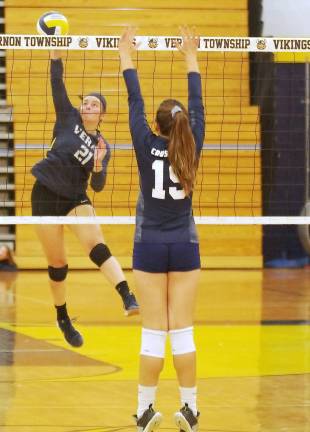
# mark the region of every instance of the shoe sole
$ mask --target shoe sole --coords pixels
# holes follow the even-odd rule
[[[194,432],[198,430],[196,425],[192,428],[184,416],[180,412],[176,412],[174,416],[174,419],[177,426],[180,430],[180,431],[189,432]]]
[[[155,430],[159,427],[162,420],[162,414],[158,412],[157,412],[152,418],[143,430],[143,432],[151,432]]]
[[[124,315],[128,317],[128,316],[132,316],[137,315],[140,313],[139,310],[139,308],[137,308],[135,309],[125,310],[124,313]]]

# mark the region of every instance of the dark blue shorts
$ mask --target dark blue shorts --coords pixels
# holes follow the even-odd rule
[[[200,269],[200,261],[199,244],[187,242],[185,243],[154,243],[134,242],[133,259],[133,269],[140,270],[145,272],[154,273],[182,272]]]
[[[65,216],[72,210],[78,206],[84,204],[88,204],[92,205],[91,201],[85,193],[71,199],[58,195],[36,180],[33,186],[31,198],[32,204],[32,216]]]

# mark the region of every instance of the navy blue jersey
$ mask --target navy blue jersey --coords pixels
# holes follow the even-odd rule
[[[95,135],[87,133],[83,125],[79,111],[73,107],[68,97],[63,80],[63,65],[61,59],[51,61],[51,82],[53,99],[56,113],[56,121],[53,132],[53,141],[51,149],[47,152],[47,156],[33,167],[31,171],[38,181],[55,193],[68,198],[73,198],[85,193],[90,175],[91,173],[91,185],[94,191],[101,191],[105,185],[107,167],[110,157],[110,149],[108,144],[105,140],[108,152],[102,162],[103,169],[99,172],[92,172],[94,165],[94,156],[95,148],[98,143],[99,139],[103,139],[99,132]]]
[[[123,72],[128,92],[129,114],[130,129],[139,169],[141,190],[137,205],[135,242],[198,242],[192,210],[192,195],[187,197],[171,168],[168,158],[168,140],[153,133],[146,120],[144,109],[144,105],[136,70],[128,69]],[[197,158],[199,158],[203,144],[205,125],[204,109],[202,101],[201,80],[200,73],[190,72],[188,76],[188,108],[190,123],[196,146]]]

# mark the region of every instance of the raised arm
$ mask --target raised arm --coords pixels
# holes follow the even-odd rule
[[[136,69],[134,67],[132,59],[132,53],[134,50],[134,39],[135,29],[130,27],[125,29],[120,39],[119,46],[119,51],[121,66],[128,93],[129,115],[129,119],[130,129],[134,147],[143,146],[147,137],[152,134],[152,132],[146,120],[143,97],[142,96],[138,77]]]
[[[183,44],[178,46],[179,51],[183,54],[187,69],[188,75],[188,108],[191,127],[195,140],[197,151],[200,152],[203,145],[205,130],[205,119],[204,108],[202,100],[202,92],[201,79],[198,61],[197,58],[197,50],[199,43],[199,37],[196,36],[195,31],[185,27],[181,27],[180,32],[183,40]]]
[[[121,65],[121,69],[123,73],[126,69],[135,69],[134,66],[132,59],[132,53],[135,49],[134,44],[134,38],[136,29],[132,27],[127,27],[123,32],[120,38],[119,45],[119,53]]]
[[[197,51],[199,43],[199,37],[196,36],[194,29],[190,29],[186,26],[181,26],[180,31],[183,41],[182,45],[178,44],[177,43],[177,47],[184,56],[187,68],[188,73],[192,72],[196,72],[200,74],[199,66],[197,58]]]
[[[63,66],[60,51],[56,50],[52,50],[50,54],[51,62],[51,83],[53,100],[57,118],[61,118],[74,109],[68,97],[66,89],[63,80]]]

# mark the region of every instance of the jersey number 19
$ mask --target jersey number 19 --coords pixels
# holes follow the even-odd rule
[[[155,172],[155,186],[152,190],[152,197],[158,199],[165,199],[166,192],[163,188],[164,180],[164,160],[155,160],[152,165],[152,168]],[[176,187],[169,187],[169,193],[172,198],[176,200],[184,199],[186,195],[183,189],[178,190]],[[174,183],[179,183],[179,180],[173,171],[172,167],[169,165],[169,174],[170,180]]]

